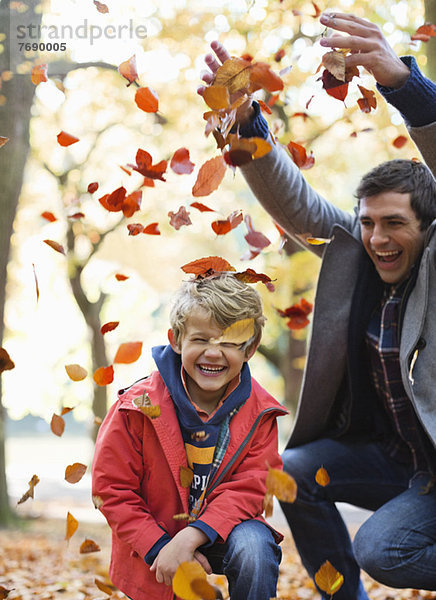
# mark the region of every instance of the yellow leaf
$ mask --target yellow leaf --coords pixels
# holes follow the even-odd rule
[[[330,482],[330,478],[328,474],[328,473],[324,467],[322,467],[317,470],[315,477],[316,482],[320,485],[324,487],[327,486]]]
[[[191,583],[195,580],[202,579],[206,581],[206,573],[199,563],[195,561],[186,561],[179,564],[173,579],[172,585],[174,593],[183,600],[201,600],[201,596],[200,596],[192,590]]]
[[[213,85],[204,89],[203,97],[206,103],[211,109],[216,110],[227,108],[229,105],[230,100],[229,93],[227,87],[218,85]]]
[[[270,152],[272,148],[271,144],[266,140],[262,138],[256,137],[250,138],[250,140],[256,143],[256,150],[253,155],[254,160],[255,159],[260,158],[264,156]]]
[[[191,587],[192,591],[196,594],[203,600],[216,600],[216,593],[214,588],[210,585],[206,579],[200,578],[196,578],[191,583]]]
[[[267,494],[268,493],[276,496],[278,500],[291,503],[295,501],[297,493],[297,485],[293,477],[283,471],[269,467],[266,479]]]
[[[70,379],[74,381],[80,381],[86,378],[86,377],[88,373],[86,369],[77,364],[68,364],[70,365],[65,365],[65,369]]]
[[[227,87],[230,94],[233,94],[239,91],[248,89],[250,82],[250,78],[251,62],[238,58],[233,57],[225,61],[217,71],[215,78],[214,85]]]
[[[325,68],[337,79],[345,82],[345,57],[344,53],[333,50],[323,55],[322,59],[322,63]]]
[[[188,468],[189,467],[180,466],[180,480],[182,487],[188,488],[191,484],[193,479],[193,473],[192,469]]]
[[[329,244],[331,241],[331,239],[325,238],[312,237],[309,237],[305,238],[305,241],[311,245],[318,245]]]
[[[239,320],[224,329],[222,335],[217,339],[212,338],[210,341],[214,343],[224,343],[241,344],[247,342],[254,334],[254,318],[248,318]]]
[[[336,570],[331,563],[327,560],[322,564],[320,568],[315,574],[315,581],[319,588],[323,591],[330,595],[332,595],[338,591],[342,585],[344,580],[343,575]]]
[[[78,522],[73,515],[69,512],[67,513],[66,526],[66,531],[65,540],[69,540],[74,534],[76,531],[78,527]]]
[[[100,590],[110,596],[111,596],[114,590],[114,588],[108,585],[102,581],[96,578],[94,580],[95,584],[98,588]]]
[[[186,513],[180,513],[179,514],[175,514],[172,518],[177,521],[182,521],[193,522],[197,519],[196,518]]]
[[[273,496],[271,493],[267,492],[264,497],[263,505],[264,507],[264,513],[266,518],[271,517],[272,517],[273,513]]]
[[[67,466],[65,472],[65,480],[72,484],[79,482],[81,480],[87,469],[87,466],[81,463],[76,463]]]

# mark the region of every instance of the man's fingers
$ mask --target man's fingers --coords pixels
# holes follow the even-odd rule
[[[206,572],[207,574],[211,574],[212,573],[212,569],[209,562],[205,556],[200,552],[198,550],[194,552],[194,557],[200,564]]]
[[[230,55],[227,50],[219,41],[215,40],[211,42],[211,47],[220,61],[223,63],[230,58]]]

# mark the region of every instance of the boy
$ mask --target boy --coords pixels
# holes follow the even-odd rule
[[[93,466],[93,491],[112,530],[112,556],[110,572],[113,583],[134,600],[171,600],[175,597],[170,586],[178,566],[182,561],[196,560],[210,573],[223,573],[227,576],[231,600],[267,600],[275,596],[281,552],[277,543],[283,538],[266,524],[262,517],[267,467],[282,468],[278,452],[276,417],[287,413],[251,376],[247,363],[259,345],[264,321],[261,301],[257,291],[230,274],[220,274],[185,282],[175,296],[170,316],[169,345],[152,348],[158,370],[121,392],[99,430]],[[235,343],[223,333],[230,326],[245,319],[252,320],[252,329],[243,343]],[[151,404],[160,406],[160,416],[154,419],[142,413],[140,404]],[[182,513],[190,514],[188,522],[173,518]]]

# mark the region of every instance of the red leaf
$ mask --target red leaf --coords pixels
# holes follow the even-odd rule
[[[34,276],[35,286],[36,293],[36,297],[37,303],[39,300],[39,294],[40,296],[38,280],[36,272],[35,265],[32,263],[33,272]]]
[[[99,199],[100,204],[107,210],[111,212],[117,212],[122,210],[123,205],[126,195],[126,189],[122,186],[115,190],[110,194],[105,195]]]
[[[142,342],[131,342],[127,343],[124,343],[120,345],[117,351],[114,359],[114,363],[118,363],[129,364],[135,362],[140,357],[142,350]]]
[[[115,278],[119,281],[124,281],[130,278],[128,277],[130,276],[126,276],[122,274],[118,273],[116,275],[115,273]]]
[[[271,282],[271,278],[265,274],[261,273],[255,273],[257,272],[250,268],[242,272],[235,273],[235,277],[240,280],[246,283],[254,283],[259,282],[267,283]]]
[[[99,187],[99,186],[98,182],[93,182],[89,184],[87,190],[90,194],[93,194]]]
[[[393,140],[392,144],[395,148],[399,149],[403,147],[408,141],[408,139],[407,137],[403,135],[399,135]]]
[[[65,428],[65,423],[64,419],[60,416],[56,414],[53,414],[52,417],[50,425],[51,431],[56,435],[60,437],[63,435]]]
[[[54,222],[58,220],[57,219],[52,212],[47,211],[43,211],[45,212],[41,213],[41,217],[45,219],[50,222]]]
[[[348,91],[348,82],[344,82],[335,78],[327,69],[324,69],[323,73],[321,78],[323,83],[323,87],[329,95],[339,100],[344,101],[347,95]]]
[[[223,258],[216,256],[211,256],[199,259],[198,259],[184,265],[181,268],[184,272],[196,275],[208,275],[212,273],[235,271],[235,268]]]
[[[436,26],[431,23],[426,23],[418,28],[415,33],[415,34],[411,36],[411,40],[418,41],[428,42],[431,37],[436,37]]]
[[[232,228],[230,223],[227,218],[226,220],[218,220],[211,223],[211,226],[216,235],[224,235],[231,231]]]
[[[142,191],[136,190],[129,195],[125,198],[122,204],[122,209],[123,215],[127,218],[131,217],[136,212],[140,210],[142,199]]]
[[[153,166],[152,161],[152,156],[146,151],[142,149],[138,149],[136,156],[136,165],[129,165],[136,171],[148,178],[153,179],[159,179],[165,181],[163,175],[167,168],[167,161],[161,161]]]
[[[71,145],[79,141],[79,138],[76,137],[64,131],[61,131],[57,136],[57,140],[59,144],[60,145],[64,147],[70,146]]]
[[[312,150],[308,157],[304,147],[294,142],[290,141],[287,146],[287,147],[291,154],[291,156],[296,165],[301,169],[310,169],[314,164],[315,161]]]
[[[189,216],[189,213],[184,206],[181,206],[175,214],[172,210],[167,214],[170,218],[170,225],[174,227],[178,231],[182,226],[186,225],[187,226],[193,224]]]
[[[103,325],[100,330],[101,334],[104,335],[104,334],[113,330],[118,327],[119,323],[118,321],[116,322],[108,322]]]
[[[365,113],[370,113],[371,109],[375,109],[377,105],[375,94],[373,91],[369,90],[359,84],[358,87],[361,92],[363,97],[357,100],[359,106],[361,111]]]
[[[53,249],[58,252],[64,255],[65,255],[65,251],[62,245],[57,242],[52,240],[46,239],[47,240],[42,240]]]
[[[215,212],[215,211],[204,204],[199,202],[194,202],[189,205],[194,208],[195,208],[201,212]]]
[[[222,156],[217,156],[205,162],[199,170],[196,181],[192,189],[192,195],[195,197],[204,196],[208,195],[218,188],[225,174],[226,168],[225,162]]]
[[[143,228],[142,224],[138,223],[132,223],[127,225],[127,228],[130,236],[135,236],[143,232]]]
[[[185,148],[179,148],[174,154],[170,162],[170,166],[173,171],[178,174],[190,174],[194,169],[195,165],[190,161],[190,157],[189,150]]]
[[[144,227],[143,232],[144,234],[153,235],[161,235],[161,233],[159,230],[159,225],[157,222],[153,222]]]
[[[267,247],[271,242],[265,235],[258,231],[249,231],[249,233],[244,236],[245,239],[249,245],[257,249],[263,249]]]
[[[142,110],[149,113],[154,113],[158,111],[159,107],[159,99],[157,94],[152,88],[146,87],[141,87],[136,91],[135,96],[135,101],[138,107]]]
[[[274,56],[274,60],[277,62],[280,62],[285,55],[285,50],[282,48],[276,52]]]
[[[13,362],[8,353],[4,348],[0,348],[0,373],[7,370],[12,370],[15,366],[14,362]]]
[[[136,55],[134,55],[127,60],[121,63],[118,68],[119,73],[128,80],[127,87],[133,83],[138,77],[136,62]]]
[[[283,90],[284,84],[280,77],[272,71],[270,67],[267,63],[260,62],[256,62],[251,66],[250,77],[250,82],[255,85],[255,89],[260,89],[256,86],[262,87],[270,93]]]
[[[114,376],[114,370],[112,365],[106,367],[101,367],[97,369],[94,373],[93,378],[96,384],[100,386],[104,386],[112,383]]]
[[[85,214],[82,212],[77,212],[71,215],[67,215],[69,216],[66,218],[73,219],[77,219],[85,217]]]
[[[46,82],[48,81],[47,72],[47,64],[42,64],[38,65],[35,65],[32,69],[31,76],[31,80],[32,82],[35,86],[42,82]]]
[[[269,105],[268,105],[263,101],[259,99],[257,101],[262,111],[269,115],[273,114],[272,113],[272,111]]]
[[[309,320],[307,319],[307,315],[311,313],[314,306],[303,298],[298,302],[284,310],[276,309],[280,316],[284,318],[288,318],[287,326],[292,330],[301,329],[305,327],[309,324]]]

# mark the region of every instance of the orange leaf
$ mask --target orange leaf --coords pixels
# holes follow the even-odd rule
[[[370,113],[371,109],[375,109],[377,105],[377,101],[374,92],[365,88],[359,84],[358,87],[361,92],[363,97],[357,100],[359,106],[361,111],[365,113]]]
[[[142,110],[149,113],[154,113],[158,111],[159,107],[159,99],[157,94],[152,88],[146,87],[140,87],[135,94],[135,101],[138,107]]]
[[[64,419],[60,416],[56,414],[53,414],[50,425],[51,431],[56,435],[60,437],[63,435],[65,427],[65,423]]]
[[[47,64],[42,64],[38,65],[35,65],[32,69],[31,76],[31,80],[32,82],[35,86],[42,82],[46,82],[48,81],[47,74]]]
[[[177,521],[182,521],[193,522],[197,519],[194,517],[193,517],[186,513],[181,513],[177,514],[174,514],[172,518]]]
[[[295,501],[297,493],[297,485],[293,477],[281,470],[270,468],[268,468],[268,473],[266,479],[266,484],[267,492],[276,496],[279,501],[291,503]]]
[[[129,276],[124,275],[120,273],[116,273],[118,274],[115,274],[115,278],[119,281],[124,281],[130,278],[129,277]]]
[[[428,42],[431,37],[436,37],[436,26],[431,23],[426,23],[418,28],[415,33],[411,36],[411,40],[419,41]]]
[[[103,335],[113,330],[118,327],[119,323],[118,321],[116,322],[108,322],[103,325],[100,330],[101,334]]]
[[[180,482],[183,488],[189,488],[192,482],[193,478],[193,470],[188,467],[180,466]]]
[[[64,131],[61,131],[57,136],[57,140],[59,144],[60,145],[64,147],[70,146],[71,145],[79,141],[79,138],[76,137]]]
[[[57,219],[52,212],[47,211],[43,211],[45,212],[41,213],[41,217],[45,219],[50,222],[54,222],[58,220]]]
[[[135,236],[143,232],[143,228],[142,224],[138,223],[131,223],[127,225],[127,226],[129,233],[130,236]]]
[[[0,348],[0,374],[7,370],[11,370],[16,367],[15,366],[14,362],[13,362],[5,348],[1,347],[3,348]]]
[[[90,194],[94,193],[98,188],[99,186],[98,182],[93,182],[89,184],[87,190]]]
[[[67,364],[69,365],[65,365],[65,369],[69,378],[73,381],[80,381],[86,378],[86,377],[88,373],[86,369],[77,364]]]
[[[109,384],[113,382],[114,376],[114,370],[112,365],[106,367],[101,367],[97,369],[94,373],[93,378],[96,384],[100,386],[104,386]]]
[[[211,226],[216,235],[224,235],[231,231],[232,228],[230,223],[228,219],[224,220],[218,220],[211,223]]]
[[[95,577],[94,581],[99,590],[109,595],[110,597],[115,590],[115,588],[108,585],[102,581],[96,578]]]
[[[64,255],[65,255],[65,251],[62,245],[57,242],[52,240],[47,239],[42,241],[44,241],[44,242],[56,251]]]
[[[249,268],[242,272],[235,273],[235,277],[241,281],[248,283],[254,283],[261,282],[267,284],[271,283],[271,278],[265,274],[261,273],[257,273],[253,269]]]
[[[200,600],[202,597],[192,590],[191,583],[195,580],[202,579],[206,582],[206,573],[201,565],[196,561],[185,561],[180,563],[173,578],[172,585],[174,593],[184,600]]]
[[[393,140],[392,144],[395,148],[399,149],[403,147],[408,141],[408,139],[407,137],[403,135],[399,135]]]
[[[100,547],[93,540],[86,538],[80,547],[80,554],[90,553],[100,551]]]
[[[34,490],[35,486],[40,482],[39,478],[37,475],[33,475],[31,479],[28,483],[29,487],[27,491],[25,492],[17,503],[18,504],[20,504],[24,502],[28,499],[30,498],[34,499]]]
[[[136,156],[136,165],[129,165],[136,171],[143,175],[147,178],[154,179],[159,179],[165,181],[163,174],[165,173],[167,166],[167,161],[164,160],[154,165],[152,163],[152,156],[146,151],[142,149],[138,149]]]
[[[252,64],[250,75],[251,89],[254,91],[261,87],[271,93],[274,92],[283,90],[284,85],[283,82],[279,76],[273,72],[268,64],[263,62],[256,62]]]
[[[308,157],[304,147],[292,141],[290,141],[287,146],[293,160],[298,167],[303,170],[305,169],[309,169],[314,166],[315,159],[312,150]]]
[[[206,103],[212,110],[216,110],[223,109],[228,107],[230,103],[230,96],[228,88],[226,86],[218,85],[212,85],[204,89],[203,97]]]
[[[153,235],[161,235],[158,222],[153,222],[144,227],[143,232],[144,234]]]
[[[0,136],[0,148],[4,146],[9,140],[9,138],[2,136]]]
[[[196,181],[192,189],[192,194],[194,197],[207,196],[217,189],[225,175],[226,167],[225,162],[222,156],[217,156],[205,162],[201,167],[198,173]]]
[[[264,497],[263,506],[264,513],[266,518],[272,517],[273,513],[273,495],[267,492]]]
[[[321,245],[328,244],[330,243],[332,239],[330,238],[306,237],[308,238],[305,238],[305,241],[311,245]]]
[[[184,265],[181,268],[184,272],[193,274],[198,276],[199,275],[205,276],[214,273],[231,271],[235,271],[235,268],[228,263],[225,259],[217,256],[212,256],[204,258],[198,259]]]
[[[73,410],[74,410],[74,407],[63,407],[61,412],[61,416],[67,414]]]
[[[65,540],[68,540],[73,536],[77,529],[79,524],[78,522],[73,515],[69,512],[67,513],[66,526],[66,531]]]
[[[119,73],[128,80],[127,87],[133,83],[138,77],[136,62],[136,55],[134,55],[127,60],[121,63],[118,68]]]
[[[103,14],[105,14],[109,12],[109,10],[106,4],[102,3],[97,0],[93,0],[94,4],[99,12]]]
[[[191,581],[191,589],[197,596],[203,600],[215,600],[217,596],[216,595],[216,591],[212,585],[205,579],[201,578],[196,578]]]
[[[126,189],[122,186],[115,190],[110,194],[106,194],[99,199],[100,204],[107,210],[111,212],[117,212],[122,210],[123,204],[125,200],[126,194]]]
[[[70,483],[74,484],[80,481],[87,470],[87,466],[81,463],[76,463],[67,466],[65,472],[65,480]]]
[[[278,312],[281,317],[289,319],[287,326],[292,330],[301,329],[305,327],[309,324],[309,320],[307,319],[307,315],[311,313],[314,306],[309,302],[302,298],[300,302],[293,305],[283,310],[278,309],[277,313]]]
[[[195,208],[201,212],[215,212],[215,211],[204,204],[199,202],[194,202],[189,205],[194,208]]]
[[[320,569],[316,572],[314,577],[316,583],[321,590],[325,592],[331,596],[339,590],[343,583],[344,579],[343,575],[336,570],[331,563],[327,560],[321,565]]]
[[[7,598],[9,594],[14,588],[10,589],[5,588],[5,587],[0,585],[0,600],[3,600]]]
[[[317,471],[315,477],[316,482],[320,485],[324,487],[328,485],[330,482],[330,478],[325,468],[324,467],[320,467]]]
[[[170,167],[175,173],[180,174],[190,174],[193,170],[195,165],[190,161],[190,157],[189,150],[182,147],[175,152],[170,162]]]
[[[189,216],[189,213],[184,206],[181,206],[175,214],[173,211],[168,212],[168,216],[170,217],[170,225],[178,230],[183,226],[187,226],[193,224]]]
[[[127,364],[135,362],[140,357],[142,350],[142,342],[128,342],[120,345],[117,351],[114,359],[114,363],[120,363]]]
[[[345,54],[340,51],[333,50],[326,53],[322,56],[322,64],[330,73],[334,78],[344,83],[345,81],[345,73],[346,69],[345,62]]]
[[[37,303],[39,300],[39,294],[40,296],[38,280],[36,272],[35,265],[32,263],[33,272],[34,276],[35,286],[36,293],[36,297]]]

